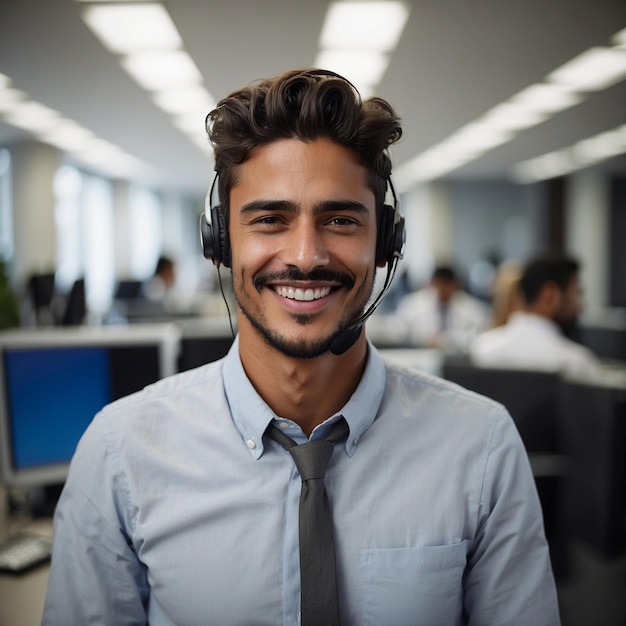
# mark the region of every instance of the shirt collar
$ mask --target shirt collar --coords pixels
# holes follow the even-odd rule
[[[234,423],[251,455],[257,459],[262,455],[264,447],[263,435],[271,420],[278,418],[256,391],[246,375],[239,356],[239,338],[237,337],[224,361],[223,368],[224,387]],[[350,457],[355,453],[360,437],[374,422],[384,393],[386,378],[384,362],[378,351],[368,342],[368,355],[364,373],[355,392],[340,411],[314,430],[312,438],[323,437],[332,422],[342,415],[350,427],[350,433],[346,441],[346,452]]]
[[[560,335],[562,334],[557,324],[552,320],[544,316],[537,314],[524,311],[514,311],[511,315],[509,323],[515,326],[532,326],[537,330],[541,330],[554,335]]]

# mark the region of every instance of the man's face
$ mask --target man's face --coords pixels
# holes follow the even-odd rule
[[[569,282],[565,289],[561,290],[561,295],[559,305],[555,314],[555,320],[566,332],[570,330],[575,326],[582,311],[582,291],[579,279],[576,275]]]
[[[375,270],[376,218],[374,193],[366,186],[366,171],[351,150],[325,139],[319,139],[306,143],[296,139],[283,139],[256,149],[240,167],[230,195],[230,229],[233,287],[241,313],[239,325],[249,324],[273,347],[290,356],[309,358],[325,352],[334,336],[361,314],[372,291]]]
[[[452,298],[457,289],[457,284],[455,281],[447,280],[436,277],[431,282],[432,287],[435,289],[439,302],[446,305]]]

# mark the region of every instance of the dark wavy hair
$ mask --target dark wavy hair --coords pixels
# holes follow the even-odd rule
[[[375,194],[377,211],[383,206],[388,178],[391,173],[391,162],[387,149],[401,138],[402,130],[398,117],[389,103],[381,98],[372,98],[362,101],[358,91],[348,80],[333,72],[317,69],[303,69],[289,71],[238,90],[221,100],[206,118],[206,130],[215,155],[215,168],[219,176],[218,191],[226,224],[229,220],[229,193],[237,178],[238,166],[246,161],[253,149],[280,139],[295,138],[304,141],[326,138],[340,145],[353,149],[368,172],[368,185]]]
[[[524,268],[519,285],[524,299],[527,304],[534,304],[537,300],[542,288],[549,283],[555,283],[561,291],[565,290],[571,281],[578,273],[580,269],[580,264],[577,259],[566,255],[548,252],[530,260]]]

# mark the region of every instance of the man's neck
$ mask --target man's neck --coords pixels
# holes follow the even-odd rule
[[[320,356],[309,359],[300,359],[288,356],[269,346],[257,331],[244,325],[239,330],[239,352],[244,369],[255,389],[277,416],[293,420],[309,435],[315,427],[330,417],[344,406],[357,387],[364,371],[367,355],[367,344],[364,333],[359,339],[344,355],[337,356],[328,351]]]

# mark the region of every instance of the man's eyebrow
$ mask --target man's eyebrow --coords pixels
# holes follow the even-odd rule
[[[278,211],[296,213],[300,208],[298,204],[287,200],[282,200],[258,199],[245,204],[239,210],[240,214],[252,213],[268,211]],[[360,202],[346,199],[347,200],[324,200],[314,205],[313,210],[314,214],[319,215],[326,213],[331,213],[341,211],[355,212],[369,215],[370,211],[367,206]]]
[[[261,211],[280,211],[295,212],[299,209],[296,204],[292,202],[284,200],[266,200],[261,199],[257,200],[254,200],[242,206],[239,210],[240,214],[260,212]]]
[[[341,211],[355,212],[369,215],[370,211],[367,206],[360,202],[346,199],[347,200],[329,200],[320,202],[314,206],[314,213],[318,215],[325,213],[331,213]]]

